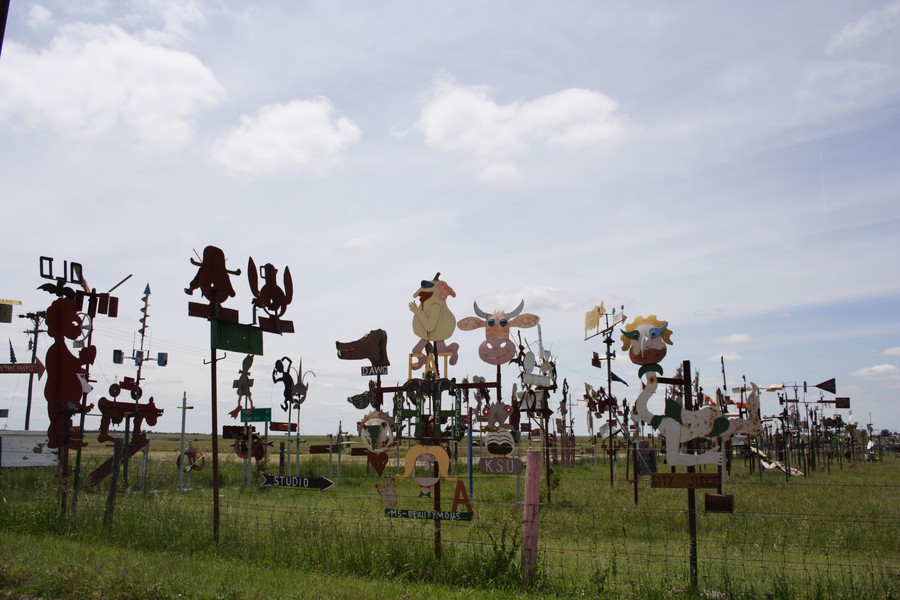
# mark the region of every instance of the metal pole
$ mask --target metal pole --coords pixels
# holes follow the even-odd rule
[[[469,415],[468,432],[468,459],[469,491],[470,497],[474,498],[474,487],[473,464],[473,416],[470,409]]]
[[[220,513],[219,480],[218,441],[217,408],[217,360],[215,347],[211,345],[211,402],[212,416],[211,420],[212,436],[213,472],[212,471],[213,480],[212,484],[213,490],[213,523],[214,541],[218,546],[220,538]]]
[[[24,333],[28,333],[33,334],[31,363],[34,364],[36,361],[39,335],[41,333],[40,324],[47,314],[44,310],[36,313],[28,313],[24,315],[20,315],[20,317],[31,319],[34,326],[33,330]],[[32,401],[33,385],[34,373],[29,373],[26,410],[24,429],[29,431],[30,425],[30,416]]]
[[[179,474],[179,489],[182,494],[184,491],[184,476],[186,467],[185,444],[186,416],[186,410],[194,407],[188,407],[186,404],[186,391],[183,392],[182,413],[181,428],[179,461],[180,465]]]
[[[693,488],[688,488],[688,508],[690,547],[690,575],[691,587],[695,589],[698,587],[698,559],[697,536],[696,503],[696,490]],[[684,406],[685,410],[694,410],[694,405],[692,396],[691,371],[691,362],[686,360],[683,363],[683,378]],[[695,473],[695,467],[690,465],[687,469],[687,473]],[[694,448],[694,441],[692,440],[688,442],[688,446],[692,451]]]

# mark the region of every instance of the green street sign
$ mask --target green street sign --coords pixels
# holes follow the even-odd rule
[[[211,344],[213,348],[246,354],[263,355],[263,339],[262,330],[251,325],[240,324],[215,318],[211,320]]]
[[[271,408],[257,408],[249,410],[247,409],[242,409],[241,414],[241,422],[245,423],[252,422],[267,422],[271,421]]]

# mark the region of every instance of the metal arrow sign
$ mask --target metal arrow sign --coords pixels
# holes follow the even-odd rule
[[[263,473],[265,479],[260,487],[283,487],[299,489],[309,489],[326,490],[334,485],[333,481],[324,477],[312,477],[271,475]]]
[[[45,367],[39,359],[36,359],[34,363],[0,363],[0,373],[5,374],[28,374],[32,373],[37,374],[40,379],[45,371]]]

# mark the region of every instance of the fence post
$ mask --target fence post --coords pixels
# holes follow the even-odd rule
[[[541,462],[541,450],[529,449],[527,453],[526,464],[526,480],[525,487],[522,561],[523,579],[527,582],[531,583],[537,562],[538,531],[540,490]]]
[[[109,525],[112,521],[118,484],[119,472],[124,452],[124,442],[120,437],[115,440],[112,470],[105,512],[103,521],[104,525]]]
[[[141,478],[140,486],[140,490],[146,493],[147,489],[146,484],[148,471],[149,451],[149,439],[144,446],[142,450]]]

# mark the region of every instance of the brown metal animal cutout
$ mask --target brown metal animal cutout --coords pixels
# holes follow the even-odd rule
[[[254,299],[254,306],[263,310],[269,317],[260,317],[259,321],[260,327],[264,330],[280,334],[294,332],[293,322],[281,319],[293,297],[293,285],[289,267],[285,267],[284,276],[284,290],[277,284],[277,268],[268,263],[258,270],[252,256],[248,262],[248,276],[250,288]],[[263,279],[263,286],[259,288],[259,274]]]
[[[228,270],[226,266],[226,259],[223,251],[216,246],[207,246],[203,251],[203,257],[199,262],[192,258],[190,259],[191,263],[200,268],[190,283],[188,288],[185,288],[185,293],[192,295],[196,289],[200,289],[203,297],[213,304],[221,304],[229,298],[234,297],[236,293],[231,283],[229,275],[241,275],[240,269]]]
[[[125,417],[134,417],[133,431],[131,445],[144,446],[147,441],[145,432],[141,431],[141,426],[144,421],[151,426],[155,425],[164,411],[156,407],[153,396],[147,404],[118,403],[117,401],[101,397],[97,404],[102,416],[98,438],[99,442],[115,441],[113,437],[109,432],[110,423],[119,424]]]
[[[348,360],[369,359],[371,366],[389,366],[390,364],[386,350],[387,340],[387,333],[382,329],[375,329],[367,333],[357,340],[349,342],[335,342],[338,356],[339,359]]]

